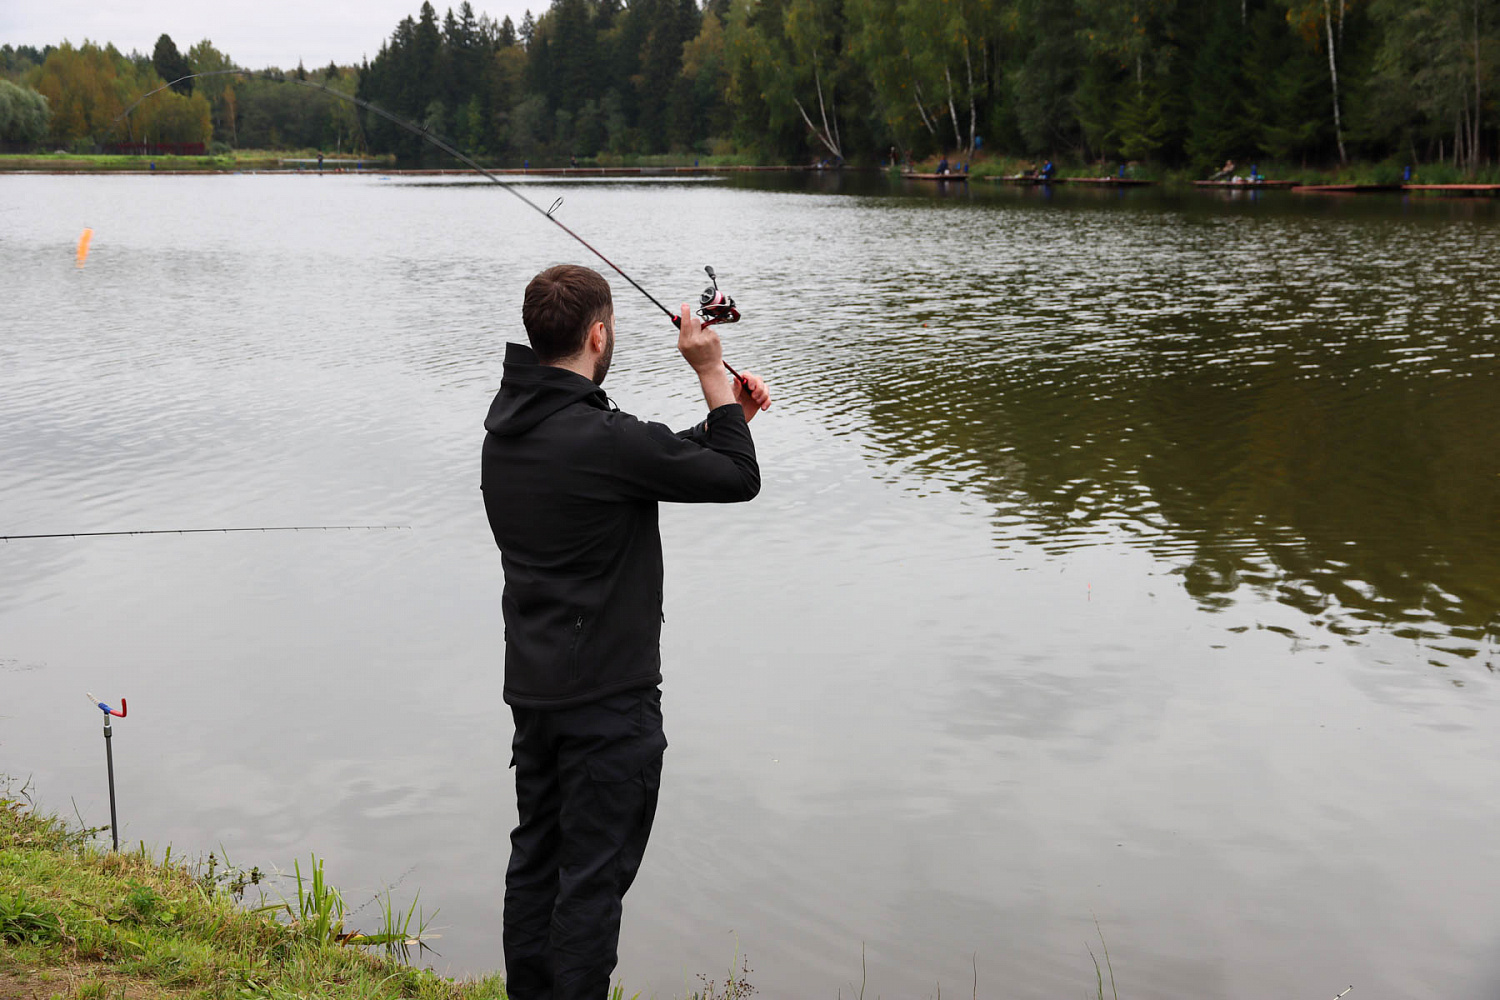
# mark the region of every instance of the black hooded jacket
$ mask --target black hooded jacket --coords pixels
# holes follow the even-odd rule
[[[485,421],[481,484],[490,526],[502,554],[505,582],[502,604],[506,633],[504,698],[508,704],[532,708],[565,708],[616,692],[659,684],[663,570],[657,502],[747,502],[759,492],[759,471],[749,430],[739,404],[719,406],[697,427],[679,434],[616,410],[594,382],[566,369],[540,365],[530,347],[508,344],[502,384]]]

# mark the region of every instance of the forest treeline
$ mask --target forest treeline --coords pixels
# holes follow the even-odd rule
[[[978,151],[1060,159],[1134,161],[1203,169],[1231,158],[1329,166],[1357,159],[1449,163],[1469,171],[1500,160],[1500,0],[703,0],[554,0],[540,16],[496,22],[464,3],[441,14],[428,2],[401,23],[363,65],[291,71],[307,79],[365,98],[500,163],[672,154],[802,162],[809,158],[877,163],[889,157],[972,156]],[[146,101],[124,123],[114,120],[126,106],[166,78],[235,67],[232,59],[205,39],[182,54],[165,34],[150,57],[95,44],[0,48],[0,140],[80,146],[126,141],[200,141],[242,148],[313,148],[423,155],[419,138],[312,88],[287,86],[270,77],[207,77]]]

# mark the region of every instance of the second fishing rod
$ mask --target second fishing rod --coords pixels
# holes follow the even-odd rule
[[[514,184],[505,181],[426,127],[394,114],[370,101],[311,80],[263,71],[239,70],[220,70],[186,75],[146,93],[117,116],[116,121],[126,118],[143,102],[153,96],[186,81],[213,76],[245,76],[308,87],[349,102],[412,133],[504,189],[567,234],[606,264],[680,327],[682,319],[590,243],[554,216],[563,201],[559,198],[547,209],[523,195]],[[701,293],[697,312],[706,326],[737,321],[742,317],[733,299],[719,288],[715,271],[711,266],[704,266],[712,284]],[[748,396],[752,391],[749,381],[724,360],[724,366]]]

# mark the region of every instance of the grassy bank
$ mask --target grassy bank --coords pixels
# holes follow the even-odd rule
[[[155,170],[162,171],[231,172],[249,170],[316,169],[315,164],[283,164],[288,159],[316,159],[317,151],[240,150],[220,155],[192,156],[144,156],[65,153],[0,154],[0,171],[47,171],[52,172],[85,171],[133,172]],[[367,157],[364,161],[367,170],[393,166],[396,160],[390,156]],[[330,163],[324,168],[329,171],[352,165]],[[325,156],[340,159],[356,159],[352,153],[337,157],[325,152]]]
[[[149,172],[154,162],[156,171],[191,172],[221,172],[279,170],[316,170],[316,163],[291,161],[316,161],[317,151],[238,151],[228,154],[209,156],[138,156],[64,153],[0,154],[0,171],[91,172]],[[579,160],[579,167],[691,167],[760,166],[758,157],[744,154],[695,155],[689,154],[664,154],[660,155],[602,155]],[[399,165],[393,155],[363,157],[363,170],[395,169]],[[479,158],[478,162],[490,168],[521,168],[523,160]],[[550,158],[539,158],[529,162],[533,168],[555,169],[569,166],[569,161]],[[457,168],[461,164],[444,159],[403,165]],[[329,162],[324,167],[325,172],[354,169],[354,164]],[[344,154],[341,158],[324,152],[329,159],[356,159],[356,154]]]
[[[0,998],[124,998],[128,1000],[163,998],[277,998],[308,997],[439,1000],[503,1000],[506,991],[498,976],[462,984],[404,964],[392,956],[339,942],[343,902],[308,870],[280,920],[273,913],[249,911],[236,903],[235,891],[244,887],[245,875],[151,858],[146,852],[106,853],[93,846],[92,831],[69,831],[61,821],[32,813],[23,802],[0,795]]]
[[[1398,161],[1354,162],[1342,167],[1313,167],[1265,160],[1256,163],[1261,176],[1276,180],[1288,180],[1303,184],[1395,184],[1402,183],[1406,164]],[[1473,183],[1500,183],[1500,167],[1486,167],[1472,173],[1460,170],[1447,163],[1413,164],[1411,183],[1440,184]],[[975,156],[970,166],[970,177],[1009,176],[1037,168],[1044,160],[981,153]],[[1208,176],[1206,172],[1163,168],[1149,164],[1129,163],[1126,170],[1126,177],[1184,186]],[[1058,178],[1115,176],[1120,162],[1088,163],[1062,161],[1057,164]],[[933,157],[913,163],[915,171],[934,170],[939,158]],[[1236,173],[1248,176],[1252,163],[1246,160],[1237,166]]]
[[[316,170],[313,161],[318,150],[238,150],[218,156],[137,156],[68,153],[0,154],[0,174],[8,171],[81,172],[140,172],[155,171],[215,173],[272,170]],[[1393,184],[1402,182],[1406,163],[1393,161],[1355,162],[1346,166],[1321,168],[1263,160],[1256,165],[1263,177],[1306,184]],[[578,160],[578,166],[620,168],[781,166],[765,163],[758,156],[726,147],[708,154],[615,155],[603,154]],[[1470,174],[1445,163],[1413,164],[1413,184],[1500,183],[1500,166],[1486,167]],[[971,178],[1014,175],[1036,168],[1043,160],[979,152],[970,163]],[[1207,175],[1203,172],[1130,162],[1125,175],[1131,178],[1157,181],[1168,186],[1188,186]],[[1058,162],[1058,177],[1115,176],[1119,163]],[[367,156],[363,161],[366,171],[397,168],[395,156]],[[913,162],[912,169],[929,173],[936,168],[937,156]],[[533,168],[568,167],[568,162],[544,158],[531,162]],[[518,168],[522,163],[479,158],[484,165],[496,168]],[[349,164],[326,163],[325,173],[353,167]],[[1244,162],[1236,172],[1247,175],[1252,164]],[[324,150],[326,158],[352,159],[355,153],[336,157]],[[458,167],[454,162],[422,164]]]

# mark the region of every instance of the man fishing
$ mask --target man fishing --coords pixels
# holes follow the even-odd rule
[[[640,865],[654,817],[665,747],[659,689],[663,572],[657,502],[747,502],[759,492],[760,478],[748,421],[771,404],[765,383],[748,372],[733,383],[726,377],[718,334],[682,305],[678,349],[696,374],[709,411],[703,422],[680,434],[616,410],[601,388],[615,348],[611,288],[600,274],[583,266],[559,265],[539,273],[526,288],[521,315],[531,347],[508,344],[502,382],[485,422],[481,483],[488,517],[506,575],[502,604],[506,633],[504,696],[516,722],[512,754],[519,817],[506,876],[503,934],[508,994],[514,1000],[603,1000],[617,957],[622,900]]]

